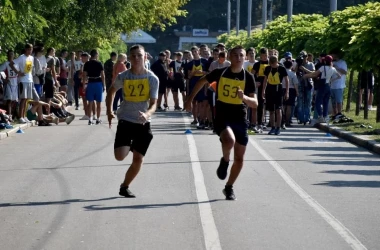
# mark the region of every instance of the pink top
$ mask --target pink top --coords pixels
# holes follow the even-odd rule
[[[116,62],[118,63],[115,63],[113,70],[113,78],[112,82],[113,84],[118,74],[123,72],[127,70],[126,66],[125,64],[121,62]]]

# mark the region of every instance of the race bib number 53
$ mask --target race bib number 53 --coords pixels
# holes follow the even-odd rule
[[[245,81],[229,79],[222,77],[221,78],[218,87],[218,100],[219,100],[225,103],[234,104],[242,104],[242,100],[238,97],[238,90],[240,89],[244,90],[245,86]]]
[[[125,100],[133,102],[140,102],[147,101],[149,98],[150,89],[149,86],[149,81],[146,77],[146,79],[125,80],[124,81],[123,91]]]

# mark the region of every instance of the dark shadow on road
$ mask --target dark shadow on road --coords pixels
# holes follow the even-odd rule
[[[145,209],[156,208],[175,207],[187,205],[196,205],[206,203],[211,203],[219,201],[223,201],[226,199],[215,199],[213,200],[206,201],[200,202],[184,202],[174,203],[154,204],[143,204],[137,205],[119,206],[107,207],[103,207],[99,205],[94,205],[84,206],[83,208],[87,210],[88,211],[97,211],[108,210],[129,209]]]
[[[320,183],[316,184],[312,184],[315,185],[323,186],[338,187],[354,187],[373,188],[380,188],[380,181],[327,181],[325,182]]]
[[[65,205],[75,203],[93,202],[104,201],[113,200],[118,199],[123,197],[109,197],[107,198],[95,199],[91,200],[79,199],[72,199],[60,201],[47,201],[35,202],[15,203],[0,203],[0,208],[3,207],[20,207],[39,206],[58,205]]]
[[[355,147],[341,147],[331,146],[327,146],[325,147],[282,147],[281,149],[293,150],[297,150],[302,151],[302,150],[307,151],[334,151],[338,152],[338,151],[342,152],[353,151],[357,152],[360,151],[365,151]]]
[[[118,167],[129,167],[130,163],[131,162],[126,162],[125,164],[121,164],[99,165],[90,165],[78,166],[74,166],[47,168],[20,168],[6,169],[0,170],[0,172],[17,171],[22,171],[43,170],[51,170],[70,169],[91,168],[97,168]],[[189,164],[197,162],[202,163],[214,163],[216,164],[211,166],[217,166],[220,161],[220,158],[219,160],[199,161],[189,161],[157,162],[144,162],[144,165],[162,165]],[[274,159],[275,161],[280,162],[308,162],[311,160],[309,159],[294,160],[292,159],[290,160]],[[251,163],[255,163],[269,162],[266,160],[244,160],[244,162]]]
[[[380,170],[333,170],[329,171],[324,171],[320,173],[335,174],[342,174],[359,175],[372,176],[379,175],[380,177]]]
[[[343,158],[364,158],[375,159],[379,159],[380,157],[376,155],[369,152],[367,153],[369,154],[352,154],[354,153],[346,154],[312,154],[309,156],[318,157],[326,157]]]
[[[310,161],[315,164],[326,165],[333,165],[352,166],[361,166],[365,167],[370,166],[380,166],[380,161],[373,161],[369,160],[365,161],[358,161],[354,160],[348,161],[337,160],[335,161]]]

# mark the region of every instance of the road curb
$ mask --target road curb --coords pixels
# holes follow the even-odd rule
[[[375,153],[380,154],[380,143],[370,139],[370,136],[361,136],[349,131],[345,131],[344,129],[334,126],[328,126],[325,124],[317,124],[314,126],[320,130],[321,130],[329,133],[340,138],[367,149],[368,150]]]
[[[36,126],[37,123],[34,121],[30,121],[32,122],[24,124],[20,124],[12,125],[15,127],[12,129],[1,132],[0,133],[0,140],[2,140],[8,137],[9,137],[14,134],[20,129],[24,130],[30,128],[28,127]]]

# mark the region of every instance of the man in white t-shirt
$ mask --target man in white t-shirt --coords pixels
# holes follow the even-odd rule
[[[31,56],[33,49],[33,44],[25,44],[25,53],[20,56],[16,59],[12,61],[9,65],[16,74],[18,74],[20,82],[20,90],[19,95],[20,101],[19,116],[20,118],[19,123],[26,123],[30,121],[26,117],[25,106],[26,108],[26,101],[29,99],[38,100],[39,98],[34,86],[33,80],[34,60],[33,56]]]
[[[333,65],[336,70],[341,76],[341,77],[332,81],[331,86],[331,97],[333,109],[333,120],[338,119],[342,116],[343,96],[345,86],[347,71],[348,69],[345,61],[341,59],[341,51],[335,50],[337,51],[331,51],[330,53],[333,58]]]

